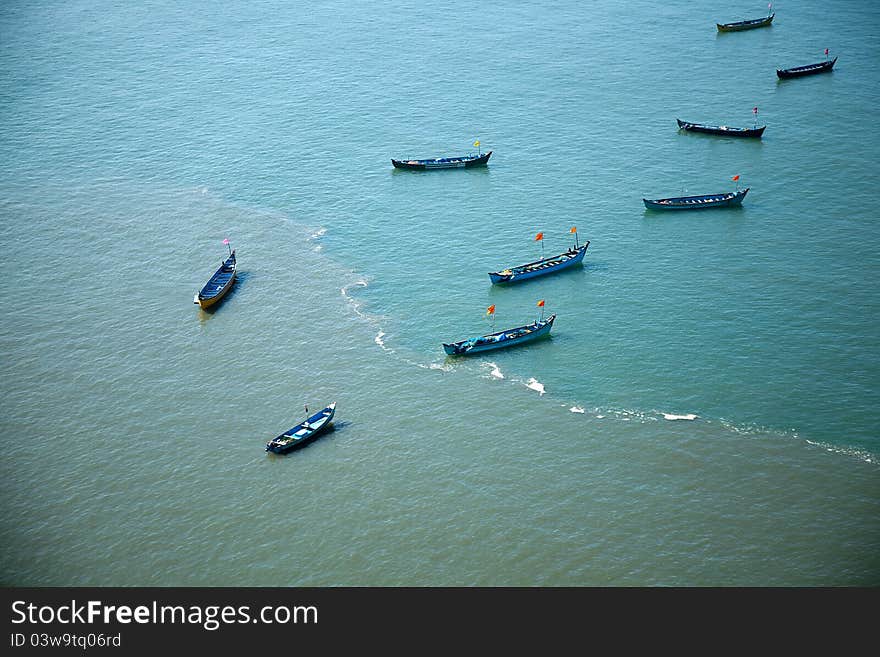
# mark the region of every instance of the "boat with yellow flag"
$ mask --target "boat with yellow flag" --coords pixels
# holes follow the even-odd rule
[[[492,150],[484,154],[480,150],[480,141],[476,140],[473,145],[478,148],[478,153],[459,156],[419,159],[409,159],[399,160],[392,158],[391,160],[394,167],[401,169],[424,170],[440,169],[465,168],[480,166],[485,166],[492,154]]]
[[[539,232],[535,237],[535,241],[540,241],[542,245],[542,257],[538,260],[506,269],[496,272],[489,272],[490,280],[494,284],[518,282],[539,276],[556,272],[580,264],[590,243],[589,239],[582,246],[578,243],[576,226],[569,231],[575,235],[575,244],[563,253],[547,258],[543,258],[543,232]]]

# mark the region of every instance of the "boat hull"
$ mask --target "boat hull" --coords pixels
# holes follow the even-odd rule
[[[447,355],[470,355],[532,342],[549,334],[556,317],[555,313],[546,320],[529,325],[515,328],[472,339],[449,344],[442,344]],[[516,337],[506,337],[514,334]]]
[[[488,274],[493,284],[513,283],[560,271],[580,264],[590,243],[587,241],[575,250],[553,257],[507,269],[500,272],[492,272]]]
[[[659,199],[643,199],[646,208],[660,210],[692,210],[725,207],[740,206],[750,188],[746,188],[737,192],[733,193]]]
[[[304,446],[315,440],[329,428],[335,415],[336,401],[318,413],[308,418],[305,423],[301,423],[293,427],[287,432],[268,442],[265,451],[280,454],[284,454]],[[297,435],[301,431],[306,431],[301,435]]]
[[[478,156],[469,156],[445,158],[437,158],[413,160],[391,160],[394,167],[399,169],[424,170],[467,168],[481,166],[485,166],[490,158],[492,151],[486,153]]]
[[[785,79],[794,78],[817,74],[821,73],[830,72],[837,60],[837,56],[833,60],[787,69],[777,70],[777,76],[781,79]]]
[[[679,128],[689,132],[694,132],[735,137],[744,137],[759,138],[762,136],[766,126],[757,127],[752,129],[723,126],[714,126],[702,124],[697,124],[676,119]]]
[[[227,294],[232,287],[235,281],[237,268],[235,254],[234,250],[230,255],[212,276],[207,283],[195,296],[193,301],[203,309],[209,308],[220,302]]]
[[[760,19],[754,19],[723,24],[716,24],[719,32],[731,32],[740,31],[764,27],[771,25],[776,13]]]

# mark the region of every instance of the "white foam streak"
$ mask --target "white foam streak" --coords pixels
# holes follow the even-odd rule
[[[662,413],[665,419],[674,421],[677,420],[696,420],[699,416],[695,414],[685,414],[679,415],[666,413]]]
[[[585,409],[581,407],[577,406],[573,406],[568,410],[573,413],[583,414],[585,413]]]
[[[490,368],[491,368],[489,375],[497,379],[504,379],[505,377],[496,363],[492,362],[487,362],[482,364]]]
[[[531,377],[525,385],[530,389],[537,391],[541,395],[545,394],[545,388],[543,384],[538,382],[535,378]]]

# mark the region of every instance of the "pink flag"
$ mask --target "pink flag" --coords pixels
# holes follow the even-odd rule
[[[827,56],[829,54],[829,50],[827,47],[825,50],[825,55]]]
[[[758,108],[756,107],[753,108],[753,113],[756,114],[758,113]]]
[[[229,244],[229,240],[230,239],[226,238],[223,241],[224,246]]]

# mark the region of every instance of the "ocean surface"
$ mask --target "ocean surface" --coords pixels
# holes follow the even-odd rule
[[[779,2],[773,27],[720,35],[714,24],[761,16],[767,4],[750,1],[443,2],[202,2],[83,0],[43,3],[11,0],[0,5],[0,206],[3,246],[0,339],[0,585],[23,586],[875,586],[880,585],[880,257],[877,207],[880,11],[862,0]],[[534,321],[540,298],[558,316],[550,339],[471,358],[447,358],[440,344],[490,331],[486,308],[495,304],[495,330]],[[492,286],[486,273],[541,257],[569,247],[572,226],[590,244],[583,267],[509,287]],[[265,453],[265,442],[332,400],[339,403],[333,432],[286,457]],[[734,190],[751,188],[741,208],[677,213],[646,211],[641,199]],[[222,306],[203,312],[191,300],[226,254],[225,237],[237,251],[240,276]],[[389,159],[467,154],[494,151],[486,168],[429,172],[395,171]],[[737,126],[768,125],[762,140],[741,140],[679,132],[675,119]],[[840,56],[832,73],[780,82],[774,70],[820,61]]]

